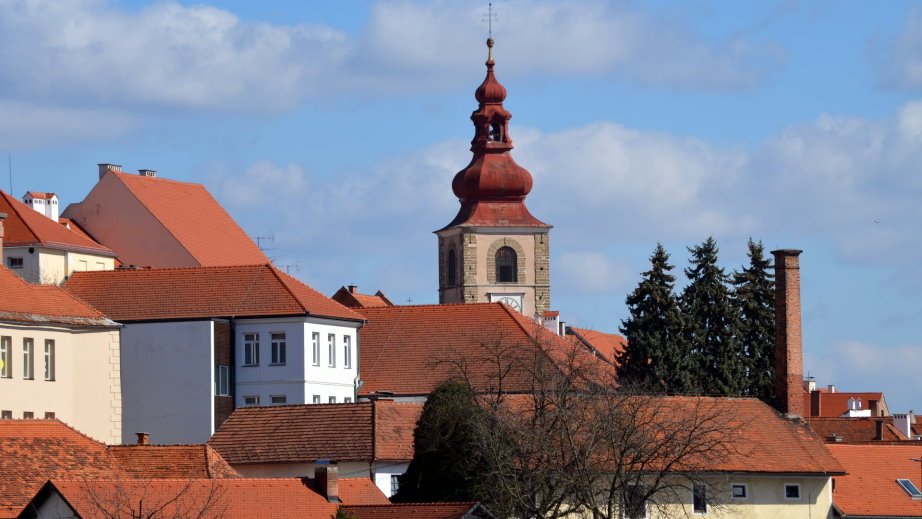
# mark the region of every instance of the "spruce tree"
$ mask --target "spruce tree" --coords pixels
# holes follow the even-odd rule
[[[625,300],[631,316],[622,322],[620,330],[626,337],[628,346],[617,358],[619,380],[627,384],[637,385],[651,390],[672,393],[687,393],[693,389],[692,380],[687,357],[681,350],[682,323],[674,288],[675,277],[670,273],[675,267],[669,263],[669,256],[661,244],[658,244],[651,257],[651,269],[642,274],[643,278],[637,287]]]
[[[774,278],[771,260],[765,257],[763,244],[754,242],[750,237],[748,244],[749,265],[733,275],[733,298],[739,318],[738,338],[746,355],[747,383],[744,393],[749,396],[754,396],[770,404],[774,402],[774,335],[775,331],[774,298]]]
[[[688,249],[691,254],[690,267],[685,270],[689,283],[680,297],[680,306],[685,324],[683,338],[687,350],[696,363],[700,389],[703,393],[728,396],[736,396],[741,394],[746,385],[745,359],[737,340],[737,315],[731,299],[728,287],[728,276],[718,265],[718,248],[712,236],[700,245]]]

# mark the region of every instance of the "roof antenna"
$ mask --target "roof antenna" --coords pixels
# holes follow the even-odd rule
[[[9,173],[10,195],[14,197],[13,188],[13,179],[12,175],[11,156],[12,155],[8,154],[8,167]]]

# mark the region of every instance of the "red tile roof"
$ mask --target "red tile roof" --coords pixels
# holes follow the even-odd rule
[[[55,193],[47,193],[41,192],[27,191],[25,196],[30,196],[34,199],[50,199],[56,196]]]
[[[468,513],[478,505],[472,502],[462,503],[446,503],[415,503],[395,504],[387,506],[349,506],[345,508],[359,519],[464,519],[468,517]]]
[[[499,303],[405,306],[358,309],[369,320],[360,331],[360,375],[365,382],[360,391],[361,395],[383,392],[399,395],[428,395],[441,381],[458,377],[462,369],[466,370],[472,382],[478,389],[488,389],[498,384],[495,366],[484,360],[492,350],[501,349],[514,356],[517,363],[534,358],[534,348],[538,346],[557,361],[562,361],[574,347],[572,343],[547,330],[529,318]],[[530,390],[531,382],[522,368],[502,382],[509,391]],[[611,369],[607,364],[600,369]],[[602,363],[593,359],[588,362]]]
[[[373,295],[362,294],[355,291],[355,286],[349,287],[341,287],[331,298],[347,307],[354,308],[364,308],[394,306],[392,302],[379,290]]]
[[[373,403],[272,406],[237,408],[209,440],[209,444],[231,464],[264,463],[308,463],[323,459],[338,461],[409,460],[413,455],[413,431],[422,409],[422,403],[404,403],[383,400]],[[372,409],[377,420],[372,425]]]
[[[130,191],[201,266],[241,265],[267,263],[266,256],[211,195],[203,185],[160,178],[109,171]]]
[[[199,318],[298,315],[319,316],[362,321],[362,316],[332,300],[271,265],[258,265],[163,269],[152,269],[85,272],[75,272],[63,286],[68,291],[102,310],[117,321]]]
[[[910,479],[916,487],[922,489],[922,469],[919,462],[910,461],[911,458],[922,459],[922,444],[908,445],[834,445],[827,445],[832,454],[844,467],[848,474],[834,477],[833,504],[845,517],[860,516],[889,517],[922,517],[922,501],[912,499],[906,491],[896,483],[896,479]]]
[[[621,335],[605,333],[593,330],[573,327],[569,327],[567,332],[592,349],[604,359],[616,365],[617,355],[623,352],[627,344],[627,340]]]
[[[851,443],[875,441],[897,441],[908,440],[892,424],[888,418],[882,417],[867,418],[861,417],[850,418],[846,417],[810,417],[806,419],[813,430],[822,438],[828,442],[830,437],[836,436],[846,443]],[[880,423],[882,438],[877,438],[878,423]]]
[[[344,506],[353,505],[390,505],[390,501],[371,479],[367,478],[339,478],[338,485],[339,497]]]
[[[56,323],[83,326],[117,326],[114,322],[108,319],[104,314],[55,285],[34,285],[25,281],[4,266],[0,266],[0,320],[30,323]]]
[[[440,230],[444,230],[455,227],[522,227],[550,229],[552,226],[540,221],[531,214],[523,202],[516,202],[512,203],[504,202],[481,201],[476,203],[463,204],[453,221]]]
[[[189,459],[182,459],[195,450],[204,454],[205,446],[160,447],[156,446],[134,447],[110,447],[83,434],[56,420],[0,420],[0,519],[15,517],[48,479],[67,478],[95,479],[131,477],[135,476],[175,478],[186,478],[191,474],[209,474],[213,477],[224,477],[236,474],[213,450],[206,456],[197,455]],[[172,451],[157,462],[155,451]],[[197,469],[194,463],[202,463]],[[143,472],[148,467],[151,472]]]
[[[109,249],[82,234],[73,231],[41,214],[14,198],[0,189],[0,213],[7,213],[7,218],[4,222],[5,235],[3,239],[3,246],[11,247],[39,246],[111,257],[115,254]]]
[[[861,400],[861,409],[865,410],[869,409],[871,400],[879,400],[881,407],[885,406],[883,393],[879,392],[829,392],[825,390],[818,390],[812,393],[816,395],[820,398],[820,408],[818,413],[811,406],[811,393],[804,390],[804,408],[810,416],[836,417],[841,416],[848,412],[848,401],[853,398]]]

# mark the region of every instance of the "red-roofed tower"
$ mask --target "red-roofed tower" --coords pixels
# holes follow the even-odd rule
[[[439,244],[439,290],[441,303],[466,303],[502,301],[529,316],[548,310],[550,301],[549,264],[549,226],[536,218],[526,208],[525,199],[532,187],[532,174],[515,162],[511,155],[513,147],[508,128],[511,115],[503,106],[507,90],[496,80],[492,53],[493,39],[487,39],[488,54],[486,78],[474,93],[480,107],[470,115],[476,130],[471,145],[473,156],[468,166],[455,175],[451,187],[462,205],[452,223],[436,232]]]

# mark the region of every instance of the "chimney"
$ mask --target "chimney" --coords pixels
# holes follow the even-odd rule
[[[318,491],[330,502],[340,502],[338,490],[338,467],[334,462],[327,464],[318,464],[315,468],[315,481]]]
[[[830,393],[836,393],[836,388],[834,384],[828,384],[827,387],[827,391]]]
[[[350,294],[355,294],[357,291],[357,285],[351,284],[349,285],[348,286],[348,290]]]
[[[139,171],[138,169],[140,177],[141,176],[148,177],[156,177],[156,171],[151,169],[141,169]]]
[[[893,426],[898,429],[900,433],[909,439],[913,438],[911,426],[913,422],[913,412],[911,409],[908,414],[897,413],[893,414]]]
[[[99,176],[100,180],[108,171],[121,172],[123,167],[120,165],[108,163],[98,163]]]
[[[804,381],[804,390],[808,392],[812,392],[816,390],[816,385],[815,378],[811,376],[808,376]]]
[[[0,259],[2,259],[3,246],[4,236],[4,226],[3,222],[7,217],[7,213],[0,213]]]
[[[775,262],[775,392],[776,404],[781,412],[789,416],[804,416],[802,340],[799,261],[801,250],[784,249],[772,251]]]
[[[874,440],[881,441],[883,440],[884,422],[880,419],[875,419],[875,433]]]
[[[136,433],[135,433],[137,437],[137,445],[141,446],[148,445],[149,443],[149,433],[145,432],[138,432]]]
[[[810,394],[810,405],[809,416],[822,416],[822,392],[813,390]]]
[[[881,416],[880,407],[880,401],[877,399],[869,399],[868,404],[872,417],[876,417]]]

